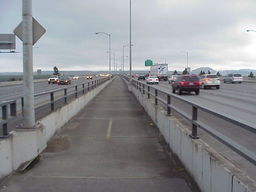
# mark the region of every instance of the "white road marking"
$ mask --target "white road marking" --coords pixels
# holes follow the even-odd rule
[[[110,139],[111,138],[112,124],[112,119],[110,119],[109,122],[108,128],[107,132],[106,139]]]

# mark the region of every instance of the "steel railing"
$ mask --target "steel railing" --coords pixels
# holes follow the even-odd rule
[[[81,83],[74,85],[69,86],[39,93],[34,95],[35,99],[35,106],[36,118],[37,120],[43,117],[68,103],[73,100],[87,93],[91,90],[97,87],[110,79],[110,77],[98,78],[100,79],[91,80]],[[8,125],[12,122],[12,125],[15,125],[15,120],[19,119],[21,122],[23,118],[24,101],[23,97],[19,97],[12,100],[0,103],[0,138],[5,138],[10,136],[10,129]]]
[[[177,113],[190,122],[192,130],[190,136],[193,139],[199,139],[198,132],[198,128],[202,129],[219,141],[227,146],[236,152],[255,165],[256,165],[256,154],[234,140],[213,128],[203,122],[198,120],[199,116],[198,112],[199,110],[232,124],[248,131],[253,134],[256,134],[256,129],[255,125],[243,122],[242,120],[238,120],[210,109],[199,105],[195,103],[188,101],[182,97],[169,92],[163,91],[158,88],[148,84],[144,82],[133,79],[130,81],[130,78],[126,76],[123,76],[125,80],[130,82],[132,86],[136,88],[142,95],[146,95],[147,99],[154,99],[155,106],[161,104],[166,110],[166,114],[171,116],[173,113],[173,111]],[[173,101],[174,99],[181,102],[191,106],[191,114],[185,112],[178,107],[174,105]]]

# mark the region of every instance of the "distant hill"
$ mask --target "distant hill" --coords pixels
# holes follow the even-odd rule
[[[251,73],[249,72],[254,72],[252,73],[256,74],[256,70],[250,69],[241,69],[237,70],[227,70],[219,71],[221,75],[226,75],[230,73],[238,73],[244,76],[247,76]],[[199,68],[198,68],[194,70],[191,71],[191,73],[195,74],[199,74],[201,70],[205,72],[206,74],[208,71],[208,70],[212,71],[210,72],[214,74],[218,72],[218,71],[215,70],[209,67],[201,67]]]
[[[208,73],[209,70],[212,74],[214,74],[218,72],[209,67],[201,67],[199,68],[198,68],[194,70],[191,71],[191,73],[195,74],[199,74],[201,71],[205,71],[203,72]]]

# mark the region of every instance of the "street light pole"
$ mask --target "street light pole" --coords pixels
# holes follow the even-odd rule
[[[108,34],[109,38],[109,73],[111,73],[111,34]]]
[[[22,15],[23,19],[22,23],[23,43],[23,79],[24,91],[23,95],[24,99],[24,128],[33,128],[35,124],[35,119],[34,98],[34,92],[33,71],[33,51],[32,47],[33,43],[33,39],[32,18],[32,0],[23,0],[22,9]]]
[[[111,73],[111,34],[110,34],[103,32],[97,32],[94,34],[98,35],[99,34],[103,34],[109,37],[109,73]]]
[[[130,59],[129,57],[130,61],[130,82],[132,78],[132,49],[131,36],[132,38],[131,33],[131,26],[132,28],[131,23],[131,9],[132,7],[131,0],[130,1],[130,24],[129,37],[130,37],[129,40],[129,45]]]
[[[124,73],[124,50],[125,46],[123,46],[123,51],[122,64],[122,69]]]
[[[188,69],[188,51],[187,53],[187,71]]]

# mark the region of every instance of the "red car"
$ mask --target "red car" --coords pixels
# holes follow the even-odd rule
[[[179,75],[176,80],[172,84],[172,92],[175,93],[177,89],[179,95],[181,95],[183,91],[190,92],[195,92],[195,93],[197,96],[200,92],[200,81],[198,76],[197,75],[193,75],[187,74],[189,75]]]

